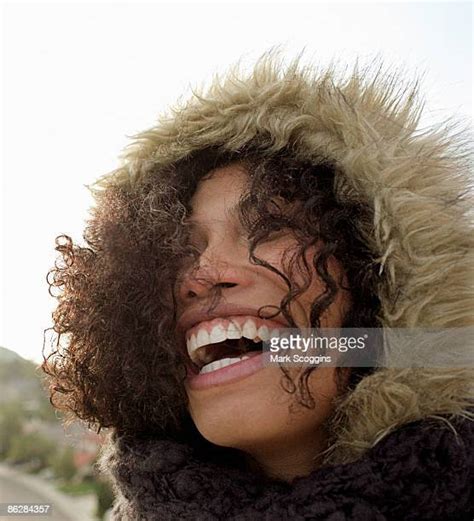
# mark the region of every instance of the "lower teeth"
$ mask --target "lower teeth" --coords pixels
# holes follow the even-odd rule
[[[226,358],[219,360],[214,361],[202,367],[200,371],[200,374],[211,372],[226,366],[231,365],[250,358],[249,356],[244,355],[237,358]]]

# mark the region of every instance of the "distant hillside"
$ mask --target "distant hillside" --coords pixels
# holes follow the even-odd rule
[[[9,349],[0,346],[0,363],[3,362],[9,362],[15,360],[22,359],[22,357],[15,352]]]
[[[0,405],[12,402],[20,402],[31,412],[36,411],[43,417],[53,420],[54,418],[47,394],[43,387],[41,380],[44,376],[38,365],[31,361],[25,359],[13,351],[0,346]]]
[[[4,383],[8,383],[19,379],[24,380],[28,380],[32,379],[37,380],[40,378],[35,374],[36,365],[32,362],[23,358],[13,351],[3,347],[0,347],[0,382]]]
[[[24,434],[29,435],[33,433],[39,434],[44,439],[54,442],[58,446],[69,446],[74,443],[79,444],[85,427],[79,423],[69,426],[66,431],[60,421],[61,413],[57,415],[49,400],[49,393],[45,390],[43,380],[46,376],[37,363],[23,358],[11,350],[0,346],[0,454],[2,450],[2,425],[12,425],[12,418],[20,422],[24,429]],[[3,429],[5,433],[9,429]]]

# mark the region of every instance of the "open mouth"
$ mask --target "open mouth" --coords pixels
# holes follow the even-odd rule
[[[240,339],[230,339],[214,344],[207,345],[202,347],[196,351],[196,358],[192,361],[200,374],[207,373],[250,358],[250,353],[258,354],[262,352],[263,348],[263,341],[256,342],[245,338]]]
[[[201,374],[208,373],[239,362],[262,353],[263,349],[263,341],[267,341],[276,330],[270,331],[269,326],[264,320],[254,317],[238,316],[240,317],[219,318],[206,322],[202,322],[186,333],[186,347],[194,372]]]

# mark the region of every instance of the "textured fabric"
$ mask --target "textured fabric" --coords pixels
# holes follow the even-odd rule
[[[196,458],[190,446],[169,440],[139,439],[128,436],[117,437],[114,433],[101,457],[100,465],[109,474],[117,494],[112,520],[175,521],[181,520],[210,521],[224,520],[243,521],[267,520],[272,521],[326,520],[331,521],[376,521],[391,520],[420,521],[427,520],[450,521],[472,521],[474,514],[474,422],[458,418],[454,423],[459,436],[455,436],[450,426],[440,420],[412,422],[386,436],[357,462],[326,467],[315,470],[309,476],[296,478],[290,483],[268,479],[264,482],[252,473],[209,463]]]

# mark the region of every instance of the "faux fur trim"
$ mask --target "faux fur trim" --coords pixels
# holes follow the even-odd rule
[[[410,83],[376,65],[360,68],[357,64],[348,75],[338,73],[333,65],[323,69],[301,67],[299,59],[284,67],[275,53],[270,52],[261,58],[250,73],[242,73],[236,65],[223,77],[217,77],[206,91],[196,91],[188,101],[173,108],[159,119],[154,127],[136,135],[122,157],[122,166],[99,179],[90,189],[95,196],[112,183],[127,187],[139,182],[152,170],[163,168],[195,151],[211,145],[234,151],[256,142],[264,154],[271,154],[285,147],[292,150],[297,157],[317,163],[323,158],[330,159],[338,168],[337,193],[340,198],[360,201],[372,209],[373,221],[356,223],[380,262],[383,280],[378,292],[382,305],[381,322],[388,327],[459,327],[473,325],[474,293],[474,238],[469,211],[473,203],[472,181],[469,170],[469,145],[466,132],[455,132],[455,126],[421,130],[417,128],[422,108],[416,83]],[[340,402],[331,421],[335,440],[327,456],[328,464],[354,460],[400,425],[423,418],[447,415],[474,417],[468,410],[474,400],[474,368],[422,369],[382,369],[363,379],[353,393]]]

